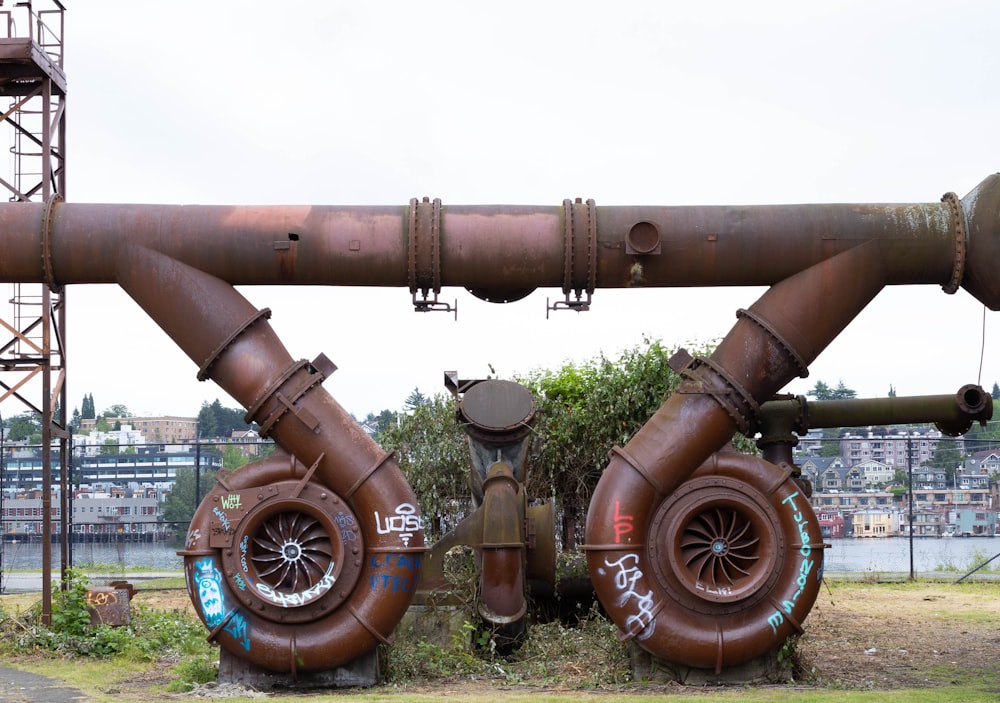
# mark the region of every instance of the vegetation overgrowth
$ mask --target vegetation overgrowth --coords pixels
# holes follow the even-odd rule
[[[382,651],[386,681],[373,689],[354,692],[311,692],[317,700],[360,701],[493,700],[563,701],[586,694],[599,694],[603,703],[669,695],[669,701],[705,700],[707,693],[715,700],[778,701],[960,701],[994,701],[1000,686],[992,664],[969,660],[952,650],[944,629],[955,627],[961,636],[975,637],[980,628],[994,632],[1000,621],[1000,613],[994,605],[998,586],[989,582],[957,586],[910,583],[882,584],[833,582],[808,620],[804,640],[782,651],[796,660],[790,679],[779,685],[706,687],[633,680],[628,647],[617,638],[615,628],[596,607],[576,613],[576,618],[533,621],[523,646],[504,657],[491,644],[491,640],[467,611],[461,611],[460,626],[444,637],[433,639],[401,626],[394,644]],[[85,601],[86,580],[74,571],[53,599],[52,623],[44,627],[37,604],[11,612],[9,599],[0,600],[0,653],[5,663],[58,677],[98,701],[162,701],[193,689],[200,690],[216,680],[218,651],[207,643],[205,629],[189,607],[146,606],[143,590],[135,597],[130,625],[116,628],[91,624]],[[886,649],[879,636],[915,649],[898,623],[882,626],[885,603],[907,603],[926,632],[928,644],[947,652],[926,664],[908,660],[905,681],[920,683],[903,687],[856,675],[853,656],[866,665],[873,663],[869,651]],[[301,693],[284,697],[278,692],[268,696],[273,700],[301,700]],[[175,605],[187,595],[173,590],[166,602]],[[851,642],[845,627],[848,623],[861,627]],[[844,647],[822,661],[816,658],[830,647]],[[843,619],[830,619],[846,608]]]

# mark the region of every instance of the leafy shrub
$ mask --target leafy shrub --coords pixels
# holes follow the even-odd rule
[[[218,663],[216,658],[205,655],[186,658],[174,667],[173,672],[176,677],[165,689],[170,693],[182,693],[191,691],[198,684],[205,684],[218,680]]]

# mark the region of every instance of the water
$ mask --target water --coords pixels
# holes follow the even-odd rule
[[[901,572],[910,573],[910,541],[906,536],[880,539],[831,539],[826,542],[832,546],[826,550],[824,568],[827,573],[860,572],[883,573]],[[971,570],[986,560],[1000,553],[1000,539],[985,537],[967,538],[914,538],[913,543],[913,568],[918,573],[932,572],[939,569],[964,573]],[[990,565],[1000,567],[1000,557]]]
[[[179,570],[183,569],[183,559],[175,553],[181,547],[169,542],[141,543],[137,542],[117,543],[73,543],[72,548],[72,561],[74,566],[84,567],[88,564],[117,565],[123,568],[146,567],[155,571]],[[41,569],[42,559],[42,544],[38,542],[3,542],[3,564],[4,572],[27,569]],[[60,545],[52,544],[52,567],[59,568],[61,561]]]
[[[910,573],[910,540],[904,537],[881,539],[831,539],[825,555],[825,572],[832,574],[849,572],[892,573]],[[1000,552],[1000,538],[971,538],[913,539],[913,563],[916,573],[932,572],[943,566],[945,570],[964,573]],[[170,542],[113,544],[91,543],[73,545],[73,564],[84,567],[87,563],[119,565],[123,568],[147,567],[151,570],[182,570],[183,560],[175,553],[179,546]],[[12,543],[4,542],[2,564],[4,572],[41,568],[41,543]],[[53,545],[53,568],[60,565],[59,545]],[[1000,557],[992,565],[1000,565]]]

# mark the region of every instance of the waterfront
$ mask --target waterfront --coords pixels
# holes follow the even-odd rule
[[[829,539],[825,557],[825,571],[830,574],[845,573],[910,573],[910,540],[904,537],[876,539]],[[184,560],[176,553],[182,545],[170,542],[136,543],[73,543],[73,565],[84,568],[88,565],[114,566],[124,569],[146,569],[158,571],[181,571]],[[919,538],[913,540],[913,566],[917,573],[944,571],[965,573],[986,560],[1000,553],[1000,538],[975,537],[971,538]],[[3,573],[41,568],[41,544],[36,542],[3,542],[2,563]],[[52,566],[58,569],[60,562],[59,545],[53,545]],[[990,565],[1000,566],[1000,557]]]

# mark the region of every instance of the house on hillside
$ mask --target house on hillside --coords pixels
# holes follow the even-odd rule
[[[895,473],[895,467],[881,461],[874,459],[868,459],[857,464],[853,468],[858,469],[862,474],[865,489],[871,489],[885,486],[893,480]]]

